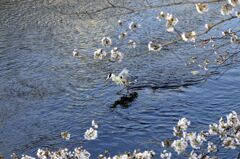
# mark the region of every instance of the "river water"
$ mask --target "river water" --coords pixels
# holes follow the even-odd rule
[[[44,148],[56,149],[60,147],[66,147],[70,149],[82,145],[91,152],[93,158],[107,149],[113,154],[140,149],[152,149],[159,153],[162,149],[160,145],[153,142],[172,136],[172,129],[179,118],[185,117],[192,121],[191,131],[207,130],[210,123],[215,122],[220,118],[233,110],[240,112],[240,75],[238,62],[219,68],[219,72],[214,73],[206,78],[204,71],[200,70],[200,75],[194,76],[189,72],[194,68],[185,66],[186,60],[191,54],[209,54],[206,50],[194,47],[194,44],[174,44],[164,49],[159,53],[148,53],[146,45],[149,40],[156,38],[163,40],[170,40],[174,38],[174,34],[165,32],[165,26],[155,18],[161,9],[144,10],[139,13],[115,16],[126,11],[119,9],[108,9],[95,14],[90,13],[109,5],[105,1],[99,0],[86,1],[78,0],[54,0],[50,1],[38,0],[1,0],[0,5],[0,121],[0,153],[8,158],[12,152],[19,154],[26,154],[35,155],[37,148]],[[189,30],[193,28],[204,29],[198,26],[209,20],[215,21],[220,17],[215,11],[205,17],[197,13],[192,5],[179,5],[175,6],[162,8],[162,10],[170,12],[178,16],[180,29]],[[93,51],[101,46],[100,41],[103,36],[110,36],[115,44],[125,55],[122,63],[116,63],[105,60],[101,61],[93,61]],[[128,94],[124,91],[118,92],[123,88],[105,80],[109,72],[116,73],[127,67],[131,74],[137,81]],[[137,21],[141,26],[136,32],[131,32],[129,36],[140,43],[135,50],[124,47],[127,43],[116,38],[120,32],[126,30],[131,21]],[[87,141],[83,139],[83,134],[90,126],[93,119],[99,124],[99,138],[93,141]],[[63,141],[60,136],[61,131],[69,131],[72,138],[68,141]],[[128,7],[141,8],[140,1],[125,2]],[[73,57],[72,52],[76,47],[83,57]],[[229,25],[239,24],[239,19],[222,26],[222,30]],[[123,26],[119,27],[117,22],[120,17],[123,21]],[[161,4],[172,1],[157,2]],[[213,10],[219,5],[213,5]],[[122,3],[120,0],[113,3]],[[86,12],[90,14],[80,14]]]

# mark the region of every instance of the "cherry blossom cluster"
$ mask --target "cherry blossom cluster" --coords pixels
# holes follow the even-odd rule
[[[201,131],[200,133],[194,132],[188,132],[188,128],[190,125],[190,121],[185,118],[180,119],[177,124],[173,129],[173,134],[176,139],[174,140],[166,140],[162,141],[162,145],[165,149],[163,151],[160,155],[162,159],[171,159],[173,152],[176,152],[176,155],[180,155],[184,156],[189,159],[216,159],[220,157],[217,156],[217,152],[220,148],[225,149],[240,149],[240,119],[236,112],[234,111],[226,116],[226,120],[221,117],[218,123],[214,123],[209,125],[208,131]]]

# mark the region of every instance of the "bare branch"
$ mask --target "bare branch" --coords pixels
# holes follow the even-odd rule
[[[237,16],[232,16],[226,19],[224,19],[212,25],[210,28],[203,32],[197,35],[200,36],[204,34],[206,34],[214,28],[221,24],[226,22],[237,18]]]

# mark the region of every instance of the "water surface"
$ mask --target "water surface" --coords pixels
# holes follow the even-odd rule
[[[238,61],[233,65],[219,68],[217,73],[204,80],[204,70],[199,76],[194,76],[189,72],[193,69],[185,66],[186,59],[193,54],[208,54],[205,49],[195,48],[193,44],[175,44],[164,49],[159,53],[148,53],[146,45],[150,39],[157,38],[163,40],[171,40],[175,35],[166,33],[164,24],[154,20],[160,9],[147,10],[140,13],[108,17],[122,11],[107,10],[91,16],[77,13],[94,11],[107,5],[104,1],[78,1],[74,0],[64,1],[12,1],[2,0],[0,4],[0,131],[0,153],[8,157],[11,153],[35,155],[36,149],[46,147],[52,149],[63,147],[73,148],[82,145],[92,153],[93,158],[107,149],[113,154],[136,149],[152,149],[159,153],[162,150],[160,146],[151,142],[172,136],[172,128],[180,117],[186,117],[192,121],[192,129],[197,131],[208,128],[208,124],[215,122],[221,117],[233,110],[240,112],[240,91],[239,87],[240,75]],[[209,20],[217,20],[219,15],[214,12],[205,17],[198,15],[192,5],[184,5],[161,9],[178,15],[180,29],[189,30],[193,28],[202,29],[199,25]],[[93,61],[93,51],[100,47],[100,41],[103,36],[111,36],[115,45],[126,54],[122,63],[114,63],[106,61]],[[126,92],[119,92],[122,88],[105,80],[108,73],[120,71],[124,68],[128,68],[131,74],[137,81],[126,98]],[[141,28],[128,37],[142,43],[134,50],[124,47],[126,43],[117,39],[117,35],[126,29],[132,20],[141,24]],[[91,141],[83,141],[83,134],[90,126],[93,119],[99,123],[99,136],[97,140]],[[59,137],[60,132],[68,130],[72,136],[70,141],[64,141]],[[72,57],[72,51],[75,47],[80,50],[82,57]],[[124,22],[123,27],[117,26],[117,21],[120,17]],[[126,3],[129,6],[139,6],[136,1]],[[237,26],[237,20],[227,24]],[[194,13],[194,18],[187,16]],[[225,69],[229,70],[222,74]]]

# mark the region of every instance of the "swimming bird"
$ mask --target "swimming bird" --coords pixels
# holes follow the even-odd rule
[[[116,75],[112,73],[111,73],[107,76],[107,80],[110,79],[118,85],[122,85],[126,86],[130,83],[128,79],[129,73],[129,71],[125,68],[117,75]]]

